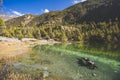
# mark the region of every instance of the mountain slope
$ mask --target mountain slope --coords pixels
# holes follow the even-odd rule
[[[5,21],[9,20],[16,17],[17,16],[12,16],[8,15],[0,14],[0,17]]]
[[[109,21],[110,19],[115,20],[115,18],[118,18],[120,21],[120,0],[87,0],[86,2],[80,3],[72,6],[66,9],[65,8],[66,14],[64,18],[64,22],[65,21],[72,24],[74,23],[79,24],[77,23],[88,22],[92,22],[92,21],[96,22],[105,21]]]
[[[91,43],[105,43],[120,44],[120,0],[87,0],[87,1],[74,5],[61,11],[54,11],[40,15],[36,16],[30,15],[26,15],[6,21],[7,29],[6,33],[4,33],[5,36],[12,37],[19,37],[20,39],[24,37],[30,37],[40,39],[53,39],[61,41],[68,41],[66,40],[72,41],[70,40],[77,41],[81,41]]]
[[[40,26],[46,24],[50,25],[51,24],[57,24],[57,23],[61,24],[62,22],[62,17],[64,16],[64,12],[60,11],[53,11],[48,13],[47,13],[37,16],[32,20],[30,21],[28,25],[31,26]]]
[[[120,0],[87,0],[87,1],[80,3],[77,4],[65,9],[66,10],[60,11],[55,11],[43,14],[32,18],[34,20],[29,21],[26,25],[28,24],[30,26],[38,26],[46,24],[56,24],[54,23],[59,24],[59,23],[62,24],[79,24],[85,22],[99,22],[104,21],[115,20],[117,17],[120,22]],[[20,21],[22,21],[24,22],[25,20],[24,18],[23,20],[22,19],[24,16],[17,18],[6,22],[7,25],[11,25],[12,23],[13,22],[14,22],[14,26],[18,26],[18,23],[19,25]]]
[[[11,19],[7,21],[6,22],[6,26],[11,27],[9,26],[14,26],[12,27],[16,26],[20,26],[22,22],[23,23],[25,24],[23,25],[27,25],[35,16],[34,16],[30,14],[27,14],[25,15]]]

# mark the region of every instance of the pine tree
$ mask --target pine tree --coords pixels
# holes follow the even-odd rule
[[[4,36],[6,27],[4,22],[3,19],[0,18],[0,36]]]
[[[62,31],[60,38],[60,39],[62,42],[66,42],[68,39],[65,33],[63,32]]]

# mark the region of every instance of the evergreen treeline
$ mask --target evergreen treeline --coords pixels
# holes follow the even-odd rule
[[[95,23],[96,22],[86,23],[84,22],[83,24],[75,25],[63,25],[59,24],[47,25],[43,25],[38,27],[34,26],[25,26],[24,23],[21,22],[21,25],[17,26],[13,26],[9,27],[6,28],[4,23],[2,19],[0,19],[0,31],[1,29],[0,34],[1,36],[14,37],[18,37],[20,39],[25,38],[23,37],[29,38],[46,39],[53,39],[59,41],[64,41],[62,42],[69,41],[82,41],[92,43],[92,42],[99,43],[97,42],[102,43],[108,42],[113,43],[119,43],[120,39],[120,23],[117,18],[116,21],[103,22]]]

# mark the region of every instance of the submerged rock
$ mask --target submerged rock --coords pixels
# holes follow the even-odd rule
[[[114,71],[116,73],[119,71]]]
[[[88,58],[77,58],[78,61],[77,62],[80,66],[84,66],[90,69],[94,69],[98,67],[96,66],[95,62]]]
[[[45,78],[49,76],[48,68],[46,67],[44,67],[43,76],[43,78]]]
[[[98,75],[95,73],[93,73],[92,76],[94,76],[94,77]]]
[[[49,72],[48,71],[44,71],[43,74],[43,78],[45,78],[49,76]]]

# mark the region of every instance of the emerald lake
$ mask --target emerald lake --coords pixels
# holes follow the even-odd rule
[[[103,45],[83,45],[78,43],[75,43],[71,44],[60,44],[42,45],[37,45],[33,47],[32,46],[32,51],[28,54],[16,61],[11,63],[12,65],[10,66],[8,75],[11,76],[11,74],[15,76],[20,77],[15,79],[19,80],[21,79],[28,80],[120,80],[120,57],[120,51],[119,46],[108,45],[101,46]],[[83,58],[88,58],[95,62],[95,65],[98,67],[94,69],[89,69],[89,68],[85,66],[81,66],[78,62],[79,61],[77,60]],[[10,78],[6,77],[5,76],[5,80],[10,80]],[[11,79],[13,80],[12,77]]]

